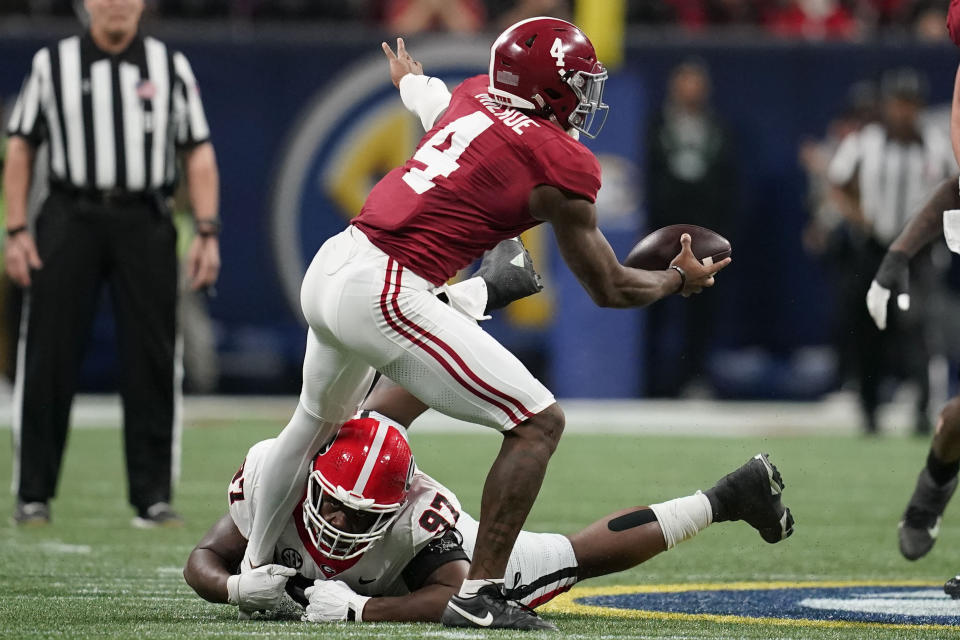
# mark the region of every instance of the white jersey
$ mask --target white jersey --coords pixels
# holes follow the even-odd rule
[[[359,594],[371,596],[395,596],[409,593],[401,573],[424,547],[456,524],[461,508],[456,496],[437,481],[416,469],[412,479],[406,502],[396,520],[383,538],[375,543],[360,557],[344,561],[330,559],[322,555],[311,542],[304,524],[300,500],[280,536],[274,551],[274,562],[297,570],[300,575],[310,580],[335,578],[344,582]],[[229,513],[242,535],[248,539],[257,505],[257,489],[264,460],[275,439],[258,442],[250,449],[244,462],[230,484],[228,492]]]

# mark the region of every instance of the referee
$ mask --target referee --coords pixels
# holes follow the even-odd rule
[[[25,289],[13,403],[13,488],[18,498],[13,520],[20,525],[41,525],[50,522],[49,501],[55,494],[77,379],[102,286],[109,288],[116,320],[129,499],[136,512],[134,527],[177,526],[183,522],[171,507],[171,485],[179,468],[181,368],[177,344],[176,309],[178,274],[175,231],[167,202],[177,179],[177,151],[182,154],[197,231],[186,262],[190,284],[195,290],[215,284],[219,269],[218,173],[209,130],[193,73],[187,59],[158,40],[138,33],[144,0],[85,0],[90,30],[82,36],[69,37],[37,52],[8,123],[9,142],[4,177],[7,205],[5,264],[11,280]],[[33,229],[27,224],[27,200],[35,152],[42,143],[49,147],[49,195],[41,207]]]
[[[891,319],[891,328],[883,334],[878,330],[863,304],[872,278],[889,246],[911,215],[943,180],[957,171],[947,135],[933,126],[924,126],[920,119],[924,89],[922,78],[912,69],[902,68],[886,72],[881,79],[882,120],[849,135],[842,141],[828,168],[828,178],[835,187],[835,195],[858,244],[853,272],[858,280],[854,295],[844,303],[852,305],[848,317],[852,318],[860,381],[860,397],[866,433],[876,433],[881,376],[894,351],[901,352],[906,375],[919,386],[914,428],[918,435],[929,431],[928,405],[930,392],[927,296],[933,291],[935,276],[929,251],[918,256],[912,271],[911,292],[915,298],[910,312]]]

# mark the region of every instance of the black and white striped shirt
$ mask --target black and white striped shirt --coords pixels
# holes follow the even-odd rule
[[[848,135],[841,143],[828,168],[828,178],[834,185],[845,186],[856,178],[863,215],[870,224],[875,238],[885,245],[893,241],[903,227],[940,183],[958,170],[949,139],[942,131],[932,126],[922,126],[917,139],[909,141],[900,141],[890,138],[882,125],[874,123]]]
[[[176,180],[175,149],[194,146],[209,140],[209,129],[193,72],[185,56],[154,38],[137,36],[123,53],[113,55],[100,51],[89,34],[67,38],[37,52],[11,115],[7,130],[10,136],[22,136],[34,146],[49,142],[50,177],[53,182],[84,190],[120,190],[133,193],[171,188]]]

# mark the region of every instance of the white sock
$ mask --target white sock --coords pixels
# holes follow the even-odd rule
[[[299,405],[289,423],[281,432],[271,447],[264,461],[257,493],[258,507],[254,516],[245,557],[253,566],[259,566],[272,560],[276,543],[285,526],[296,503],[301,497],[308,466],[321,445],[335,433],[338,426],[318,419]]]
[[[712,523],[713,514],[709,499],[700,490],[693,495],[675,499],[662,503],[655,504],[650,506],[657,518],[663,534],[667,549],[671,549],[678,544],[692,537]]]
[[[492,579],[477,579],[473,580],[465,578],[458,594],[461,597],[466,598],[475,596],[481,587],[491,584],[503,585],[504,581],[503,579],[496,580]]]

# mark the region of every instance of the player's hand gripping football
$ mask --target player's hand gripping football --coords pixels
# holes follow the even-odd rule
[[[295,569],[275,564],[267,564],[228,578],[227,582],[228,602],[233,605],[238,606],[242,619],[249,618],[249,614],[253,612],[274,609],[278,606],[284,593],[287,579],[297,574]]]
[[[686,297],[701,292],[703,288],[714,286],[714,276],[732,261],[729,257],[709,266],[704,266],[696,257],[691,249],[692,241],[690,234],[685,233],[680,237],[681,251],[670,263],[670,267],[677,266],[684,272],[681,287],[677,292]]]
[[[360,621],[363,608],[369,597],[363,596],[356,593],[344,582],[336,580],[316,580],[313,586],[307,588],[303,594],[310,600],[301,620],[309,622],[332,622],[349,620]]]
[[[909,288],[909,256],[901,251],[888,251],[883,260],[867,293],[866,302],[869,313],[879,330],[885,330],[887,323],[888,303],[892,295],[896,294],[897,307],[902,311],[907,311],[910,305]]]
[[[409,73],[416,75],[423,75],[423,68],[421,63],[413,59],[405,48],[405,44],[403,38],[397,38],[397,50],[396,55],[386,41],[381,46],[389,62],[391,79],[394,85],[399,88],[399,83],[402,78]]]

